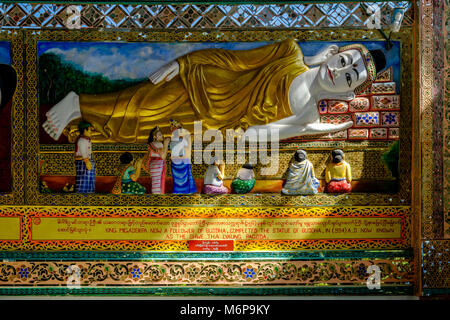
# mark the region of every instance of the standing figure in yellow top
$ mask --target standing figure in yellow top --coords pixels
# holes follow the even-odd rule
[[[320,123],[317,101],[324,99],[350,100],[370,86],[386,63],[384,53],[380,50],[369,50],[361,44],[353,44],[340,47],[332,44],[314,56],[304,57],[298,45],[292,38],[254,49],[246,50],[205,49],[189,53],[164,66],[150,76],[149,80],[117,92],[102,94],[77,94],[73,91],[46,113],[47,121],[43,124],[44,130],[57,141],[63,132],[69,135],[73,133],[72,128],[80,118],[90,122],[96,131],[92,139],[97,142],[145,143],[151,129],[160,123],[167,123],[173,115],[183,120],[184,128],[192,132],[196,121],[202,120],[203,129],[233,129],[276,130],[280,139],[345,130],[353,125],[352,121],[340,124]]]
[[[332,162],[327,165],[325,172],[325,177],[327,185],[326,191],[330,193],[343,193],[350,192],[351,188],[351,182],[352,178],[351,173],[351,168],[349,164],[344,160],[344,153],[341,149],[337,149],[332,151]]]

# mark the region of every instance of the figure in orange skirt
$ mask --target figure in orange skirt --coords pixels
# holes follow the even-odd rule
[[[325,172],[325,177],[327,185],[325,190],[330,193],[345,193],[351,191],[351,182],[352,178],[351,173],[351,168],[349,164],[344,160],[344,153],[341,149],[337,149],[332,151],[332,162],[327,165]]]

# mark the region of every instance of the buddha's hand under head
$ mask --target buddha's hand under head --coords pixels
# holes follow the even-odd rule
[[[330,45],[330,46],[325,49],[327,50],[324,50],[324,58],[327,59],[332,56],[338,53],[339,51],[339,47],[336,45]]]
[[[309,66],[318,65],[319,65],[325,62],[331,57],[334,55],[338,54],[340,48],[336,45],[331,45],[316,54],[312,56],[305,56],[304,59],[305,64]]]

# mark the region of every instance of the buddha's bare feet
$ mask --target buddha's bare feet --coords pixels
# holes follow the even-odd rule
[[[43,125],[44,130],[55,140],[58,140],[66,126],[73,120],[81,117],[79,102],[79,96],[74,92],[70,92],[66,97],[57,104],[50,109],[46,114],[47,118]]]
[[[169,81],[174,77],[179,74],[179,65],[177,61],[173,61],[165,65],[155,72],[155,73],[151,74],[149,78],[152,83],[156,85],[164,80]]]

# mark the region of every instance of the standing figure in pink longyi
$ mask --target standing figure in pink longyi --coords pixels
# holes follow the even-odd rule
[[[151,130],[148,139],[148,150],[144,164],[144,169],[151,174],[151,194],[165,194],[166,163],[166,159],[170,138],[164,138],[163,134],[159,127],[157,126]]]

